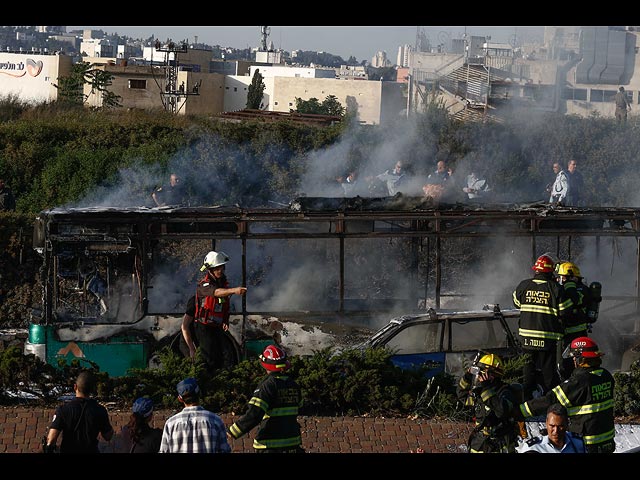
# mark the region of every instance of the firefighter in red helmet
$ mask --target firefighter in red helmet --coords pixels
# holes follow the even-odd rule
[[[259,425],[253,444],[256,453],[304,453],[301,443],[301,430],[297,418],[302,399],[301,389],[294,379],[287,373],[291,366],[290,362],[285,352],[281,347],[274,345],[268,345],[259,357],[262,367],[269,373],[260,383],[249,401],[247,411],[234,423],[228,428],[228,434],[232,439],[237,439],[246,434],[255,427]]]
[[[529,360],[524,369],[524,379],[525,393],[529,399],[536,390],[542,389],[542,393],[546,393],[561,382],[558,370],[559,351],[562,347],[562,340],[564,336],[564,328],[561,317],[572,307],[572,301],[565,295],[563,286],[556,282],[554,277],[555,261],[549,254],[544,254],[537,258],[532,268],[535,273],[533,277],[520,282],[512,294],[514,306],[520,310],[519,328],[518,332],[523,350],[528,354]]]
[[[530,400],[520,405],[518,416],[525,418],[543,414],[550,405],[557,402],[566,407],[570,418],[569,431],[582,436],[588,453],[613,453],[615,449],[614,394],[615,382],[613,375],[606,369],[601,366],[603,354],[596,343],[592,338],[584,336],[574,339],[563,352],[563,357],[572,358],[575,366],[569,378],[555,387],[544,396]]]

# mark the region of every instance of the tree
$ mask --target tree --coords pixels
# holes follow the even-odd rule
[[[322,103],[319,102],[317,98],[313,97],[306,101],[299,98],[295,98],[296,104],[296,112],[306,114],[315,114],[326,115],[343,116],[345,113],[345,108],[340,103],[335,95],[328,95]]]
[[[343,116],[345,112],[345,108],[341,105],[336,96],[332,95],[328,95],[322,103],[323,114],[328,115]]]
[[[251,84],[248,89],[246,109],[260,109],[261,107],[264,91],[266,87],[263,81],[263,76],[259,73],[259,69],[256,69],[253,76]]]
[[[83,88],[85,84],[91,85],[91,95],[99,91],[102,95],[102,107],[115,107],[120,106],[119,101],[121,97],[107,90],[112,84],[113,76],[105,70],[94,68],[94,65],[87,62],[79,62],[73,65],[70,75],[65,77],[61,77],[59,83],[54,85],[58,90],[58,96],[63,101],[83,105],[89,96],[84,94]]]

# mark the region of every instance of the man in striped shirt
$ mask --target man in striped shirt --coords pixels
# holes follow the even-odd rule
[[[163,431],[160,449],[160,453],[230,453],[231,449],[227,439],[225,426],[221,418],[216,414],[205,409],[199,405],[200,390],[194,378],[186,378],[177,385],[178,400],[185,405],[183,410],[167,419]]]

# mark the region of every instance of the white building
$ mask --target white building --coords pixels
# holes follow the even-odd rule
[[[415,49],[410,45],[406,44],[398,47],[398,52],[396,64],[400,67],[408,67],[410,60],[410,53]]]
[[[67,76],[71,73],[72,65],[72,57],[63,55],[17,54],[0,52],[0,91],[2,96],[15,95],[22,101],[33,104],[46,103],[56,101],[58,94],[58,90],[54,85],[59,82],[59,77]]]
[[[374,57],[373,57],[371,62],[371,66],[375,68],[380,68],[387,67],[391,66],[391,62],[387,59],[387,55],[385,51],[378,51]]]

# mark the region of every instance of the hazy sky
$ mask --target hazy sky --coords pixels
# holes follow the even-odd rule
[[[377,51],[386,51],[388,59],[395,63],[399,46],[404,44],[415,45],[416,41],[417,26],[272,26],[269,38],[275,47],[288,51],[296,50],[321,51],[341,56],[346,61],[352,54],[359,61],[365,60],[370,61]],[[153,35],[162,40],[169,38],[175,41],[186,40],[201,43],[225,47],[244,48],[259,47],[261,39],[260,26],[67,26],[68,31],[78,29],[99,29],[111,34],[116,33],[136,38],[147,38]],[[424,26],[424,30],[432,45],[444,43],[449,39],[461,38],[465,31],[470,35],[492,35],[492,41],[510,43],[515,35],[520,41],[542,40],[544,27],[484,26]]]

